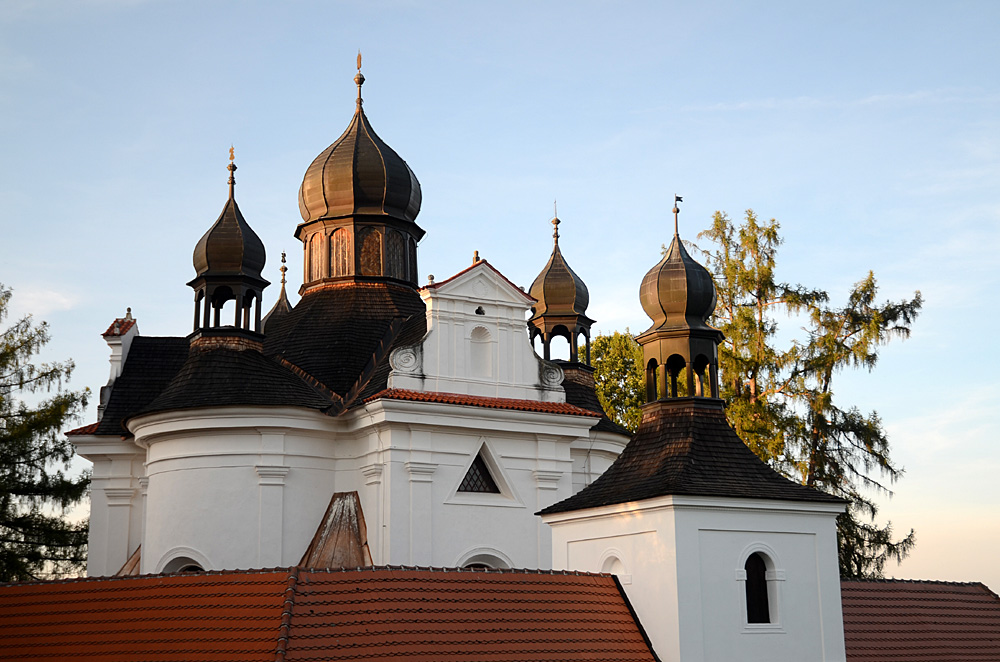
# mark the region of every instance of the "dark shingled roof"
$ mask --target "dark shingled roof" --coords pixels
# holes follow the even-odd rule
[[[846,655],[849,662],[909,662],[915,660],[930,662],[990,660],[1000,660],[1000,598],[981,583],[958,583],[934,581],[892,580],[842,580],[841,587]]]
[[[668,495],[710,496],[843,503],[842,499],[802,485],[783,477],[760,460],[739,438],[727,422],[721,399],[685,398],[652,403],[644,407],[640,427],[614,464],[593,483],[574,495],[541,511],[540,514],[551,514],[643,500]]]
[[[348,394],[368,367],[371,371],[388,359],[388,351],[396,345],[399,334],[405,329],[407,338],[415,342],[425,334],[425,305],[414,289],[383,283],[348,283],[343,285],[329,285],[306,292],[291,311],[278,320],[271,320],[264,343],[264,354],[279,357],[300,368],[341,396]],[[381,390],[384,384],[366,390]],[[408,324],[403,322],[412,316],[416,318]],[[388,368],[382,370],[387,377]]]
[[[187,338],[138,336],[133,339],[121,374],[116,380],[102,418],[94,435],[130,435],[123,424],[125,420],[146,407],[158,396],[177,373],[188,358],[188,342]]]
[[[579,363],[575,364],[560,360],[553,361],[563,368],[565,376],[562,385],[564,389],[567,403],[601,414],[601,420],[591,429],[599,431],[609,432],[629,437],[632,433],[627,429],[619,425],[609,418],[601,405],[595,390],[593,374],[593,369],[588,366]]]
[[[331,399],[283,366],[253,350],[220,349],[202,350],[194,349],[174,378],[158,397],[139,413],[145,414],[160,411],[189,408],[234,405],[269,406],[295,406],[324,409],[332,404]]]

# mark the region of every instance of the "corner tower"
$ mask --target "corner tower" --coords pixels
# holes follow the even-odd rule
[[[562,254],[558,243],[559,235],[558,227],[561,222],[557,216],[551,220],[553,227],[553,250],[547,263],[531,285],[529,293],[537,302],[528,321],[530,338],[533,344],[536,337],[541,337],[543,346],[543,359],[550,360],[550,343],[554,336],[565,337],[570,346],[570,363],[578,363],[578,341],[580,336],[584,336],[586,348],[585,364],[590,365],[590,328],[594,321],[585,315],[589,302],[589,292],[583,281],[569,266]]]
[[[298,200],[302,221],[294,235],[303,242],[304,256],[303,292],[326,283],[350,281],[394,281],[417,287],[416,245],[425,232],[414,222],[421,206],[421,188],[416,176],[403,159],[376,134],[363,110],[361,60],[359,53],[358,61],[356,110],[347,128],[339,138],[316,157],[305,173],[299,192]]]
[[[645,275],[640,286],[640,303],[653,322],[652,326],[636,338],[643,349],[647,403],[662,398],[676,398],[683,395],[718,398],[718,345],[723,339],[722,332],[708,325],[707,321],[715,309],[716,300],[715,289],[710,272],[687,253],[678,234],[679,196],[675,196],[674,217],[674,236],[665,256]]]

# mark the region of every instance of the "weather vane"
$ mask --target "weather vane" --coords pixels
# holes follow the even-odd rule
[[[678,228],[678,216],[680,211],[678,205],[678,203],[682,202],[683,200],[681,196],[675,194],[675,203],[672,211],[674,215],[675,227],[675,236],[679,235]]]

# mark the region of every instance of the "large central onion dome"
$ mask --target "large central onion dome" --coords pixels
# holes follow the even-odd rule
[[[299,207],[304,224],[323,219],[333,219],[356,215],[386,216],[403,221],[414,222],[420,210],[421,190],[418,180],[404,160],[375,133],[362,108],[361,89],[365,77],[359,72],[355,79],[358,86],[357,109],[346,131],[332,144],[316,157],[305,173],[299,192]]]

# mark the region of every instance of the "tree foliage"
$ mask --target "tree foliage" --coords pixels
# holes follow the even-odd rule
[[[833,377],[847,368],[874,369],[880,347],[893,338],[906,338],[923,302],[918,291],[911,300],[877,302],[877,281],[871,272],[853,287],[843,307],[831,306],[827,292],[778,281],[775,276],[776,254],[781,242],[778,223],[773,219],[762,223],[750,209],[738,226],[720,211],[713,216],[712,226],[698,237],[712,241],[712,248],[703,254],[716,280],[718,301],[713,323],[727,336],[719,351],[721,395],[727,402],[727,416],[738,433],[761,458],[793,479],[849,500],[848,511],[838,518],[841,575],[848,577],[880,577],[888,559],[903,560],[915,543],[914,531],[893,541],[891,523],[879,527],[874,495],[892,495],[889,486],[903,474],[890,457],[889,442],[876,412],[864,413],[856,407],[841,408],[834,403]],[[782,348],[776,339],[778,313],[798,314],[806,319],[805,337]]]
[[[591,347],[592,364],[595,369],[595,388],[600,402],[604,410],[614,422],[629,430],[637,429],[641,419],[640,407],[643,403],[644,381],[642,349],[632,336],[628,329],[624,332],[615,332],[609,335],[598,335],[594,340]]]
[[[63,518],[66,510],[84,499],[89,483],[89,476],[68,477],[66,473],[74,453],[72,446],[61,434],[61,428],[86,406],[88,391],[69,391],[62,388],[74,368],[71,361],[35,365],[31,360],[50,339],[46,323],[35,324],[29,314],[0,331],[0,581],[7,582],[76,573],[82,568],[85,559],[87,523],[71,524]],[[0,325],[7,319],[11,291],[0,285]],[[28,404],[25,397],[36,402]]]

